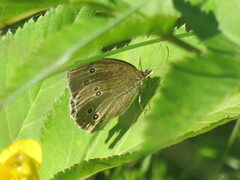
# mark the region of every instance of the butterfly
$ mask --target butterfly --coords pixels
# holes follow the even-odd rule
[[[73,69],[68,72],[68,79],[69,87],[71,95],[70,106],[71,116],[76,122],[78,126],[90,133],[95,131],[100,130],[107,126],[113,118],[120,115],[124,112],[134,99],[139,93],[142,86],[143,86],[145,78],[149,77],[152,72],[151,70],[145,70],[141,71],[131,64],[121,60],[115,59],[105,58],[81,66]]]

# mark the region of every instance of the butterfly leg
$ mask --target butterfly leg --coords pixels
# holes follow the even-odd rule
[[[150,111],[151,107],[149,103],[147,104],[148,108],[146,109],[145,110],[145,114],[149,109]]]
[[[145,110],[143,106],[142,105],[142,100],[141,102],[142,98],[141,100],[141,94],[139,94],[138,99],[139,105],[141,109],[142,113],[143,111],[145,116],[146,114],[146,112],[151,109],[151,107],[149,103],[147,103],[148,108],[146,109],[145,107]]]
[[[142,110],[140,111],[145,113],[144,108],[142,105],[142,100],[141,102],[142,98],[141,100],[141,94],[139,94],[138,99],[139,105],[141,109]]]

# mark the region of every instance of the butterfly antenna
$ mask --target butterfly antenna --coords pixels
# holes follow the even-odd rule
[[[170,51],[167,45],[164,47],[166,47],[167,53],[166,61],[164,70],[163,71],[163,78],[166,74],[166,71],[168,63],[169,63],[169,59]]]
[[[138,65],[140,70],[143,71],[141,60],[141,57],[139,57],[138,61]]]
[[[168,46],[164,46],[166,47],[167,55],[165,62],[164,64],[161,60],[161,62],[157,65],[157,68],[154,68],[150,69],[154,72],[156,70],[162,70],[162,74],[161,72],[162,75],[160,76],[164,77],[166,73],[167,69],[167,65],[169,61],[169,53],[170,55],[169,51],[170,53]],[[164,65],[164,68],[160,68],[162,64],[163,65]],[[162,47],[160,44],[160,49]]]

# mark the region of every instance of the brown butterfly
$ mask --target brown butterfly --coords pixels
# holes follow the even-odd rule
[[[73,69],[68,72],[69,87],[71,94],[71,100],[70,105],[72,118],[74,119],[79,126],[89,132],[94,132],[94,131],[103,129],[110,121],[113,118],[122,114],[133,100],[135,96],[139,94],[140,89],[143,84],[144,79],[150,76],[152,70],[147,70],[141,71],[131,64],[121,60],[104,58]]]

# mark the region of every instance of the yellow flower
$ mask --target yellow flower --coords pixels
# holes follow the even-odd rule
[[[25,140],[17,140],[6,149],[1,152],[0,155],[0,176],[1,180],[39,180],[38,170],[42,161],[42,150],[40,144],[36,141],[32,139],[29,139]]]

